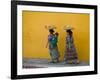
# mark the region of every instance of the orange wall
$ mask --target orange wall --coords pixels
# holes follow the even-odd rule
[[[79,60],[89,62],[89,44],[90,46],[89,41],[90,41],[89,38],[90,37],[89,34],[89,16],[90,18],[89,14],[84,14],[68,13],[59,13],[43,12],[37,12],[27,11],[23,11],[22,16],[23,22],[22,27],[23,25],[23,42],[22,40],[23,44],[23,57],[28,58],[46,58],[50,59],[49,52],[48,53],[48,48],[45,48],[47,41],[47,37],[49,33],[48,32],[44,27],[46,25],[52,25],[52,24],[56,26],[57,27],[56,31],[59,32],[59,40],[58,45],[61,57],[60,59],[63,59],[65,47],[65,37],[66,33],[63,29],[63,26],[68,25],[68,24],[73,26],[75,29],[73,30],[74,36],[75,45],[76,47],[79,58]]]

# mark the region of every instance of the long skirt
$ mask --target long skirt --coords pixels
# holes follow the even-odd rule
[[[78,61],[78,57],[74,44],[73,44],[71,48],[70,47],[70,51],[66,46],[66,48],[64,56],[64,61],[66,61],[66,63],[77,63]]]
[[[49,50],[52,61],[54,60],[58,60],[59,58],[59,54],[58,47],[56,47],[52,49],[49,48]]]

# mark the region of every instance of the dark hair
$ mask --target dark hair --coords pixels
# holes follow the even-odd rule
[[[73,32],[70,30],[66,30],[67,34],[68,32],[71,38],[72,36]]]
[[[54,34],[58,36],[60,34],[57,32]]]
[[[48,31],[52,34],[55,32],[53,31],[55,30],[51,29]]]

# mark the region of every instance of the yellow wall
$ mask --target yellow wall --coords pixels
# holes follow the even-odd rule
[[[48,53],[48,48],[45,47],[47,42],[47,37],[49,33],[44,27],[46,25],[52,25],[52,24],[56,26],[57,27],[56,31],[59,32],[59,41],[58,45],[61,57],[60,59],[63,59],[65,47],[65,37],[66,33],[63,29],[63,26],[70,24],[71,25],[75,28],[73,31],[74,35],[74,39],[76,48],[78,53],[79,59],[79,60],[89,62],[89,44],[90,46],[89,41],[90,41],[89,38],[90,37],[89,34],[89,16],[90,18],[89,14],[84,14],[68,13],[60,13],[44,12],[37,12],[27,11],[23,11],[22,16],[23,22],[22,27],[23,25],[23,42],[22,40],[23,44],[23,57],[28,58],[46,58],[50,59],[49,52]]]

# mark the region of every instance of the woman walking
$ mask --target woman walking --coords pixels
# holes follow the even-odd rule
[[[47,27],[46,25],[46,27],[49,31],[50,34],[48,36],[48,41],[46,47],[47,47],[49,43],[49,52],[51,57],[51,61],[49,62],[54,63],[59,62],[59,53],[57,44],[58,40],[58,33],[55,33],[54,35],[55,30],[54,32],[55,27],[53,26],[49,26]]]
[[[65,50],[64,59],[65,63],[73,63],[71,64],[75,63],[77,64],[78,63],[79,63],[77,52],[74,44],[73,34],[72,29],[74,29],[70,26],[69,26],[65,27],[65,29],[67,34],[66,35],[66,46]]]

